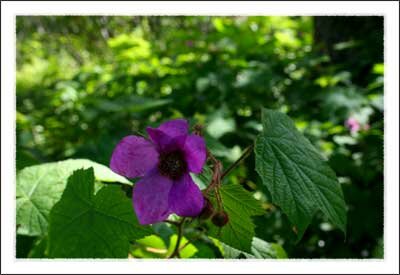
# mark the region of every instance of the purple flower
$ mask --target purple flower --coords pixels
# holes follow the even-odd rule
[[[150,140],[137,136],[128,136],[122,139],[113,152],[111,159],[110,166],[113,171],[128,178],[142,177],[135,185],[133,191],[133,205],[140,224],[150,224],[163,221],[173,212],[181,216],[197,216],[203,208],[204,198],[199,188],[193,181],[189,173],[200,173],[206,160],[206,148],[204,138],[188,133],[189,124],[183,118],[164,122],[157,128],[146,127]]]
[[[345,123],[346,127],[350,130],[351,133],[357,133],[360,129],[360,123],[354,118],[351,117],[347,119]]]

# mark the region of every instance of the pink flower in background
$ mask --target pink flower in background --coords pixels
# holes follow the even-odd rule
[[[164,122],[157,128],[146,127],[150,140],[137,136],[128,136],[122,139],[113,152],[110,164],[111,169],[118,174],[129,178],[142,177],[135,185],[133,191],[133,205],[140,224],[150,224],[163,221],[173,212],[181,216],[196,216],[202,211],[204,204],[204,198],[199,188],[193,181],[189,173],[200,173],[206,160],[206,148],[204,138],[188,133],[189,124],[183,118]]]
[[[357,133],[360,129],[360,123],[354,118],[351,117],[347,119],[345,123],[345,126],[349,129],[351,133]]]

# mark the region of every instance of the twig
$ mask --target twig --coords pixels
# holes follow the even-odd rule
[[[207,154],[208,158],[212,161],[214,165],[213,168],[213,175],[210,183],[204,191],[205,194],[208,194],[209,191],[217,185],[219,185],[220,181],[220,178],[222,170],[222,163],[213,156],[211,152],[207,150]]]
[[[164,220],[164,222],[177,226],[181,225],[180,224],[179,222],[170,220]]]
[[[188,240],[186,243],[179,248],[179,251],[181,251],[192,242]]]
[[[181,251],[190,244],[202,238],[202,236],[203,238],[202,233],[204,233],[204,230],[200,230],[200,234],[196,236],[190,240],[190,239],[183,245],[179,248],[179,251]]]
[[[167,258],[174,258],[175,256],[179,258],[180,256],[179,254],[180,250],[179,248],[180,244],[183,234],[183,225],[185,221],[185,218],[182,218],[182,219],[178,225],[177,226],[178,231],[178,235],[176,243],[174,250],[170,256]]]
[[[223,172],[220,178],[221,180],[228,174],[237,166],[241,163],[240,162],[250,155],[251,152],[254,146],[253,144],[249,146],[248,146],[243,153],[239,159],[237,159],[230,167],[229,166],[225,172]]]

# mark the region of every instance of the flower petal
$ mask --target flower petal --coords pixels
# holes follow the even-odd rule
[[[183,146],[186,135],[187,137],[189,125],[187,121],[183,119],[174,119],[176,120],[171,120],[163,123],[157,128],[147,127],[147,131],[149,135],[151,140],[158,145],[159,150],[165,150],[169,147],[168,149],[174,150],[179,148]]]
[[[135,185],[133,189],[133,203],[136,215],[137,215],[139,223],[143,225],[155,223],[164,221],[170,213],[169,208],[169,194],[173,184],[172,180],[159,174],[157,167],[156,167],[151,170],[139,181]]]
[[[185,142],[187,135],[174,136],[170,136],[166,133],[156,128],[147,127],[147,129],[146,129],[148,133],[150,138],[156,146],[158,151],[161,152],[171,151],[179,149],[184,147]]]
[[[162,131],[171,137],[186,135],[188,134],[188,130],[189,126],[188,122],[184,119],[174,119],[176,120],[172,120],[162,123],[157,129]]]
[[[143,176],[146,172],[152,168],[157,164],[159,155],[154,145],[149,141],[141,137],[135,136],[127,136],[122,139],[117,145],[114,150],[111,158],[110,165],[111,170],[118,174],[129,178],[133,178]]]
[[[179,181],[175,181],[170,191],[169,198],[169,202],[170,210],[175,213],[181,216],[186,216],[193,217],[198,215],[202,211],[204,204],[204,200],[203,195],[199,188],[193,181],[189,173],[185,173]]]
[[[186,139],[185,141],[184,150],[187,163],[190,172],[196,173],[200,173],[206,161],[207,154],[206,149],[206,145],[204,140],[202,137],[195,135],[189,135]]]

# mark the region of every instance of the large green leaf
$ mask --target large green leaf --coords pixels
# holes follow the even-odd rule
[[[67,186],[59,202],[55,204],[50,214],[49,239],[49,256],[56,258],[123,258],[128,256],[129,248],[129,241],[142,238],[152,233],[149,227],[139,225],[133,211],[132,203],[125,195],[120,186],[112,185],[107,185],[94,194],[94,172],[92,167],[86,170],[81,169],[76,171],[69,177]]]
[[[72,159],[63,161],[38,165],[27,167],[18,172],[17,177],[16,195],[17,199],[17,234],[34,236],[45,235],[47,231],[48,223],[48,216],[53,205],[59,200],[64,189],[68,178],[75,169],[92,167],[94,168],[96,180],[106,182],[119,182],[125,184],[131,184],[129,181],[113,172],[107,167],[89,160],[83,159]]]
[[[258,201],[254,199],[250,193],[246,191],[239,185],[230,184],[232,185],[223,185],[220,191],[224,210],[229,214],[229,222],[221,228],[215,226],[210,224],[210,228],[209,235],[218,239],[228,245],[240,250],[251,253],[251,244],[254,234],[254,224],[251,218],[251,216],[264,214],[264,212]],[[216,205],[215,201],[215,197],[210,197],[214,205]]]
[[[263,131],[256,140],[255,150],[256,158],[256,170],[272,196],[272,202],[281,207],[292,223],[297,227],[298,239],[300,239],[316,211],[320,210],[345,233],[346,227],[346,208],[341,188],[335,174],[312,145],[295,127],[291,119],[284,114],[273,110],[263,109],[262,116]]]
[[[258,238],[254,237],[252,241],[251,248],[251,253],[247,253],[236,249],[223,243],[221,245],[224,251],[224,258],[242,258],[255,259],[253,258],[260,259],[278,259],[287,258],[286,252],[279,244],[273,243],[269,243]]]

